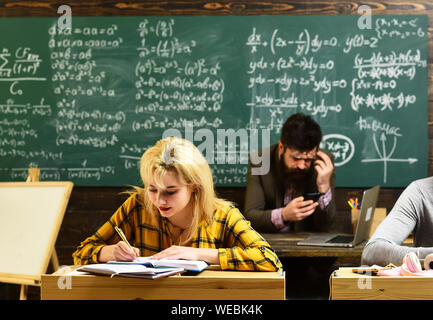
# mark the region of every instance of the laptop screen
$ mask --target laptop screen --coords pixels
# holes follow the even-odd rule
[[[361,211],[358,220],[357,226],[354,237],[354,246],[361,242],[368,239],[371,227],[373,214],[375,209],[380,189],[380,186],[376,186],[372,188],[364,191],[361,207]]]

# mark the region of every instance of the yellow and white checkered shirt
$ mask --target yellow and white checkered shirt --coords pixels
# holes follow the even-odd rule
[[[218,249],[221,270],[276,271],[282,267],[281,263],[274,251],[265,239],[251,227],[250,222],[246,220],[236,207],[223,207],[216,210],[213,219],[210,224],[203,220],[189,245],[196,248],[211,248]],[[151,256],[173,245],[168,228],[168,219],[159,215],[156,223],[137,200],[136,194],[129,197],[107,222],[93,235],[84,240],[73,254],[74,264],[98,263],[98,253],[104,246],[116,244],[120,239],[113,226],[121,227],[129,242],[140,250],[140,256]]]

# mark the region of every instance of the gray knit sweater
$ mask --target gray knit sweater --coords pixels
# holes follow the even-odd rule
[[[361,262],[364,265],[371,265],[376,264],[382,266],[392,263],[398,266],[402,265],[402,260],[405,255],[411,251],[416,253],[421,260],[428,254],[433,253],[433,177],[429,177],[412,182],[403,192],[388,215],[378,227],[364,249]],[[413,232],[414,239],[414,247],[402,246],[403,241]]]

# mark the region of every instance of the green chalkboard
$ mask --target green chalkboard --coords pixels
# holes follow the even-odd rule
[[[398,15],[365,17],[357,16],[197,16],[71,17],[72,27],[65,30],[56,18],[0,18],[0,181],[23,181],[29,167],[41,167],[41,180],[71,180],[78,186],[123,186],[140,184],[138,169],[139,158],[147,148],[166,135],[175,134],[190,139],[201,149],[212,166],[216,186],[242,186],[246,184],[249,152],[277,142],[283,122],[296,111],[310,114],[322,126],[324,137],[322,145],[336,156],[337,186],[356,187],[375,185],[400,187],[427,175],[427,16]]]

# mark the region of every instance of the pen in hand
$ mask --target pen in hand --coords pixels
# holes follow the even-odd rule
[[[123,241],[125,242],[134,254],[136,256],[137,256],[134,249],[132,247],[128,241],[125,235],[121,229],[116,226],[114,226],[115,231],[116,231],[122,240]]]

